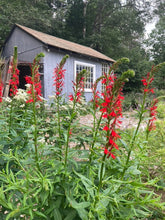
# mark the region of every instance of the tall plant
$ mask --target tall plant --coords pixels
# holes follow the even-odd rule
[[[106,142],[104,146],[103,145],[104,152],[104,156],[103,154],[102,160],[99,179],[98,191],[101,191],[100,190],[102,186],[103,170],[105,166],[105,159],[110,157],[114,159],[115,159],[115,154],[114,156],[113,150],[114,148],[118,150],[119,149],[117,144],[115,143],[118,138],[120,138],[119,134],[117,133],[116,128],[121,124],[121,120],[120,119],[122,116],[122,101],[124,98],[122,92],[123,87],[125,82],[129,77],[133,77],[134,76],[134,72],[133,70],[129,70],[121,75],[118,79],[115,73],[114,75],[114,71],[116,71],[120,63],[128,63],[129,61],[128,59],[124,58],[120,60],[119,60],[114,64],[110,67],[108,74],[105,74],[101,77],[102,83],[104,86],[104,91],[102,94],[102,98],[100,103],[100,107],[101,117],[105,120],[104,124],[103,131],[105,131]]]
[[[10,78],[9,85],[10,87],[9,92],[9,96],[12,98],[16,95],[18,90],[19,82],[19,71],[17,67],[17,61],[18,63],[17,56],[17,47],[14,47],[14,51],[13,56],[10,62],[9,67],[8,74],[10,74]],[[11,132],[13,117],[13,99],[12,99],[10,109],[10,113],[9,126],[9,133]]]
[[[33,132],[35,152],[35,159],[37,167],[40,170],[38,154],[38,146],[37,139],[38,135],[37,120],[36,105],[38,101],[42,101],[41,98],[41,86],[40,75],[38,69],[39,71],[39,63],[41,58],[45,56],[44,55],[43,53],[39,53],[35,58],[31,67],[31,76],[26,76],[26,81],[29,85],[30,83],[30,87],[27,93],[29,94],[29,99],[25,102],[28,103],[32,103],[33,113],[33,120],[34,132]]]
[[[131,153],[135,146],[135,142],[139,131],[139,129],[144,117],[144,115],[147,110],[145,109],[146,105],[146,101],[147,97],[150,93],[154,93],[154,89],[152,87],[152,83],[154,80],[154,74],[161,68],[165,65],[165,63],[161,63],[161,64],[152,67],[151,71],[147,73],[147,76],[141,80],[143,84],[143,97],[141,107],[139,113],[139,120],[135,131],[130,141],[128,153],[125,165],[123,170],[122,177],[123,179],[125,174],[125,173],[128,168],[128,166],[130,159]],[[151,104],[151,106],[149,110],[149,118],[146,130],[146,140],[148,140],[148,136],[151,130],[153,130],[155,126],[153,122],[156,120],[155,114],[156,116],[156,105],[158,101],[156,98]]]
[[[54,82],[53,86],[55,87],[55,97],[57,109],[58,127],[59,144],[60,156],[60,160],[62,157],[62,137],[61,124],[61,120],[60,107],[62,100],[62,95],[64,85],[65,69],[63,69],[66,62],[66,60],[70,57],[67,55],[65,56],[64,56],[59,65],[57,65],[55,69],[53,74]]]

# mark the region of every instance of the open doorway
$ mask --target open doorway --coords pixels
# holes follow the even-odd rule
[[[19,77],[19,88],[24,89],[26,89],[25,85],[26,83],[25,76],[30,76],[31,74],[31,69],[29,64],[20,64],[19,63],[18,68],[20,72]]]
[[[31,76],[31,65],[26,63],[20,63],[19,65],[18,63],[18,68],[20,72],[19,77],[19,88],[24,89],[26,89],[25,85],[26,85],[25,75],[26,76]],[[40,64],[39,70],[41,83],[42,88],[41,92],[43,97],[44,97],[44,71],[43,64]]]

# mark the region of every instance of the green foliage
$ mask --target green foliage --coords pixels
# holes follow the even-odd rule
[[[66,102],[66,98],[62,97],[58,100],[55,95],[48,105],[44,99],[42,103],[35,102],[33,103],[26,103],[27,97],[27,92],[20,90],[14,98],[5,100],[0,104],[1,109],[0,120],[0,204],[0,219],[34,219],[41,220],[45,219],[56,220],[105,220],[112,219],[116,220],[131,219],[164,219],[165,205],[157,194],[156,189],[164,190],[164,144],[165,136],[164,119],[157,122],[157,130],[153,131],[149,137],[148,142],[145,139],[145,132],[139,129],[135,139],[134,130],[119,131],[121,138],[119,142],[120,150],[115,152],[117,156],[115,160],[109,158],[105,158],[103,171],[101,168],[103,153],[102,149],[105,144],[107,138],[102,128],[104,122],[92,104],[87,104],[81,100],[81,104],[76,102],[74,103],[70,101]],[[86,114],[90,113],[93,118],[93,125],[89,126],[79,121],[82,110]],[[132,72],[125,72],[118,80],[119,85],[129,76]],[[134,147],[131,148],[130,160],[127,162],[129,152],[132,142]],[[12,116],[12,123],[9,130],[10,118]],[[12,112],[10,111],[11,103],[13,103]],[[102,183],[100,187],[101,172],[102,174]],[[122,63],[128,59],[121,59]],[[156,178],[154,171],[156,165]],[[142,109],[144,114],[147,110]],[[113,65],[114,69],[118,64]]]
[[[158,117],[161,119],[165,118],[165,102],[164,101],[160,101],[158,104],[157,113],[158,111]]]
[[[155,63],[157,64],[165,61],[165,43],[164,41],[165,35],[164,31],[165,27],[165,20],[164,13],[165,5],[164,1],[157,1],[157,7],[154,11],[158,19],[157,20],[155,27],[152,31],[150,35],[147,40],[147,45],[150,49],[150,55],[154,62]],[[155,78],[155,87],[159,89],[165,89],[165,79],[164,75],[165,71],[165,67],[163,67],[157,74]]]
[[[50,30],[51,22],[52,12],[46,1],[34,1],[32,2],[28,0],[28,1],[19,0],[13,1],[7,0],[2,0],[0,3],[0,24],[1,22],[0,29],[0,43],[1,47],[7,37],[13,25],[16,23],[22,24],[41,31],[46,30],[50,33],[51,29]]]

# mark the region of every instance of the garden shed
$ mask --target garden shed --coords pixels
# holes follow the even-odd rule
[[[9,35],[4,44],[3,51],[3,57],[8,60],[13,54],[13,49],[16,45],[18,49],[18,68],[20,71],[20,88],[25,88],[25,81],[24,77],[30,74],[30,64],[38,53],[42,52],[46,55],[41,61],[40,67],[40,71],[43,89],[43,96],[47,99],[54,93],[53,82],[53,73],[54,69],[64,56],[64,55],[68,54],[70,56],[65,64],[64,69],[66,69],[64,87],[64,92],[68,97],[73,91],[72,86],[72,81],[74,81],[76,73],[77,73],[83,69],[87,69],[88,73],[86,78],[84,94],[88,102],[92,96],[92,85],[96,79],[102,75],[103,73],[108,71],[109,67],[114,61],[114,60],[99,52],[89,47],[85,46],[75,43],[43,33],[21,25],[15,24],[12,29]],[[99,85],[99,89],[101,90],[101,85]]]

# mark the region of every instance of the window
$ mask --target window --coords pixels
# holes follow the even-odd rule
[[[102,75],[107,74],[108,74],[110,66],[111,65],[106,64],[108,63],[103,63],[102,66]],[[102,91],[103,92],[105,88],[105,87],[104,83],[103,85],[102,83],[102,89],[101,87]]]
[[[41,93],[44,98],[44,65],[42,62],[39,67],[39,71],[41,83]]]
[[[110,66],[107,64],[102,64],[102,76],[104,73],[108,74],[109,68]]]
[[[76,74],[80,73],[84,68],[87,72],[87,74],[85,78],[84,91],[87,92],[92,92],[92,87],[95,81],[95,65],[90,64],[81,62],[75,61],[75,76],[76,78]]]

